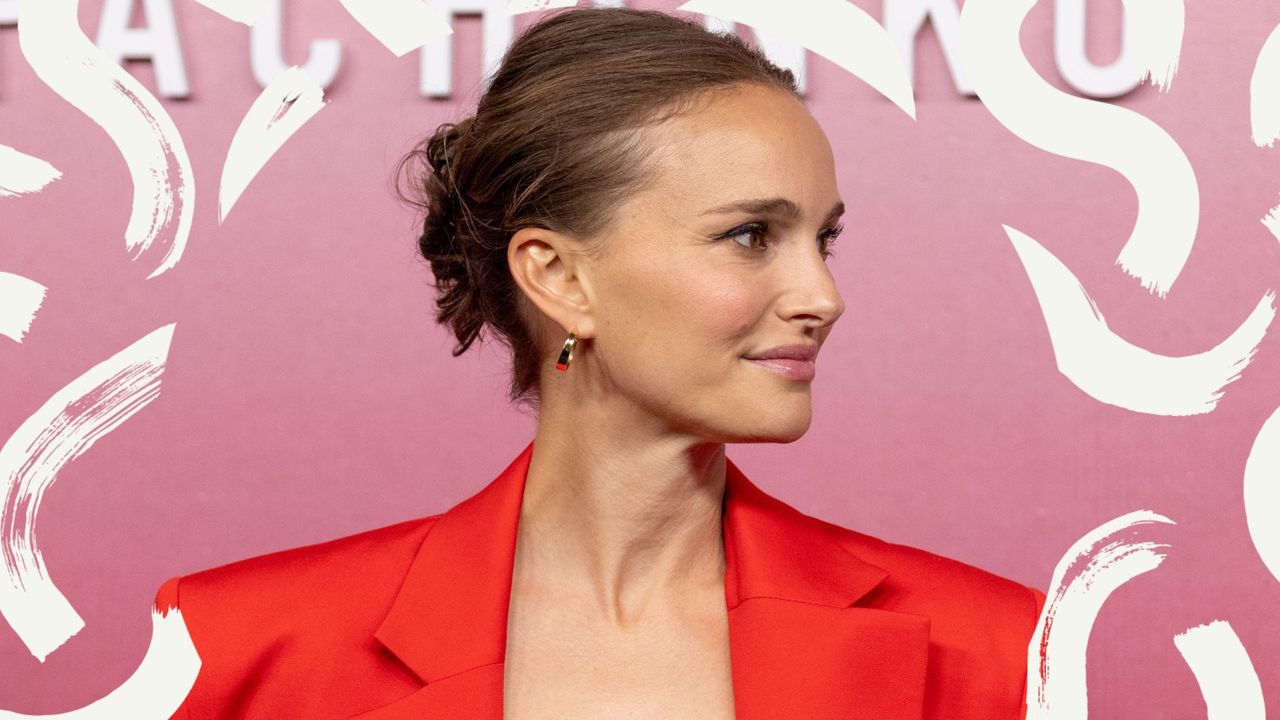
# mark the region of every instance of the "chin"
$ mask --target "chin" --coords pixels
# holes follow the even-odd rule
[[[739,443],[791,443],[806,434],[812,423],[812,400],[807,385],[796,383],[794,388],[780,388],[774,378],[764,378],[770,382],[761,383],[757,377],[747,381],[736,382],[723,390],[712,393],[704,393],[705,400],[699,404],[702,409],[714,411],[714,415],[704,417],[701,423],[704,427],[705,436],[718,438],[720,442]]]
[[[777,441],[781,443],[789,443],[798,440],[806,434],[810,426],[809,418],[806,418],[805,422],[801,425],[782,433]]]
[[[743,435],[729,441],[729,442],[739,444],[765,443],[780,444],[788,444],[794,442],[803,436],[804,432],[796,433],[762,433]]]
[[[754,427],[746,429],[738,434],[743,438],[736,442],[771,443],[787,444],[796,441],[806,434],[811,424],[811,415],[806,411],[802,416],[798,415],[793,419],[774,417],[770,423],[757,423]]]

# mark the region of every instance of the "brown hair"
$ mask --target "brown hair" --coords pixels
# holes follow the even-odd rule
[[[506,263],[511,236],[523,227],[541,227],[587,242],[600,236],[613,220],[612,209],[643,186],[651,153],[637,130],[684,110],[707,93],[746,83],[765,84],[801,97],[792,71],[778,67],[735,35],[710,32],[696,23],[657,11],[620,8],[573,8],[549,13],[512,42],[471,117],[440,126],[401,160],[398,175],[412,168],[409,202],[425,212],[417,246],[435,278],[437,323],[449,325],[458,341],[451,355],[464,353],[487,325],[512,352],[509,400],[539,407],[540,344],[532,305],[515,282]]]

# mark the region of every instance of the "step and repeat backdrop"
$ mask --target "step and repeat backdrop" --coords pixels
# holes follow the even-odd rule
[[[731,445],[726,452],[761,488],[820,519],[962,560],[1043,590],[1050,596],[1029,659],[1033,717],[1261,718],[1280,701],[1280,445],[1280,342],[1274,329],[1280,257],[1280,5],[1259,0],[1213,3],[1100,0],[696,0],[642,3],[743,37],[795,72],[834,149],[846,228],[829,263],[847,307],[824,347],[810,431],[796,443]],[[263,553],[325,540],[445,510],[487,484],[532,437],[536,419],[506,403],[507,355],[495,344],[452,358],[453,336],[434,322],[430,270],[415,257],[416,214],[396,197],[397,162],[439,124],[468,116],[511,39],[557,3],[498,0],[0,0],[0,558],[0,710],[39,716],[145,696],[126,716],[166,717],[195,672],[177,616],[152,614],[152,597],[164,579]]]

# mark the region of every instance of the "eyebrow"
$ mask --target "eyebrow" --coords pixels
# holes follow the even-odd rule
[[[798,205],[789,199],[777,197],[739,201],[716,207],[705,211],[703,215],[736,213],[740,212],[746,213],[772,215],[795,221],[802,213]],[[845,204],[840,200],[833,207],[827,218],[831,219],[840,216],[845,212]]]

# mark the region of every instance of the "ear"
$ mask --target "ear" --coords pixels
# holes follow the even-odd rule
[[[537,227],[525,227],[513,234],[508,246],[508,264],[514,280],[527,297],[549,318],[560,326],[566,334],[576,328],[578,337],[585,339],[594,337],[594,320],[591,310],[592,295],[586,272],[588,268],[587,257],[575,241],[560,233]]]

